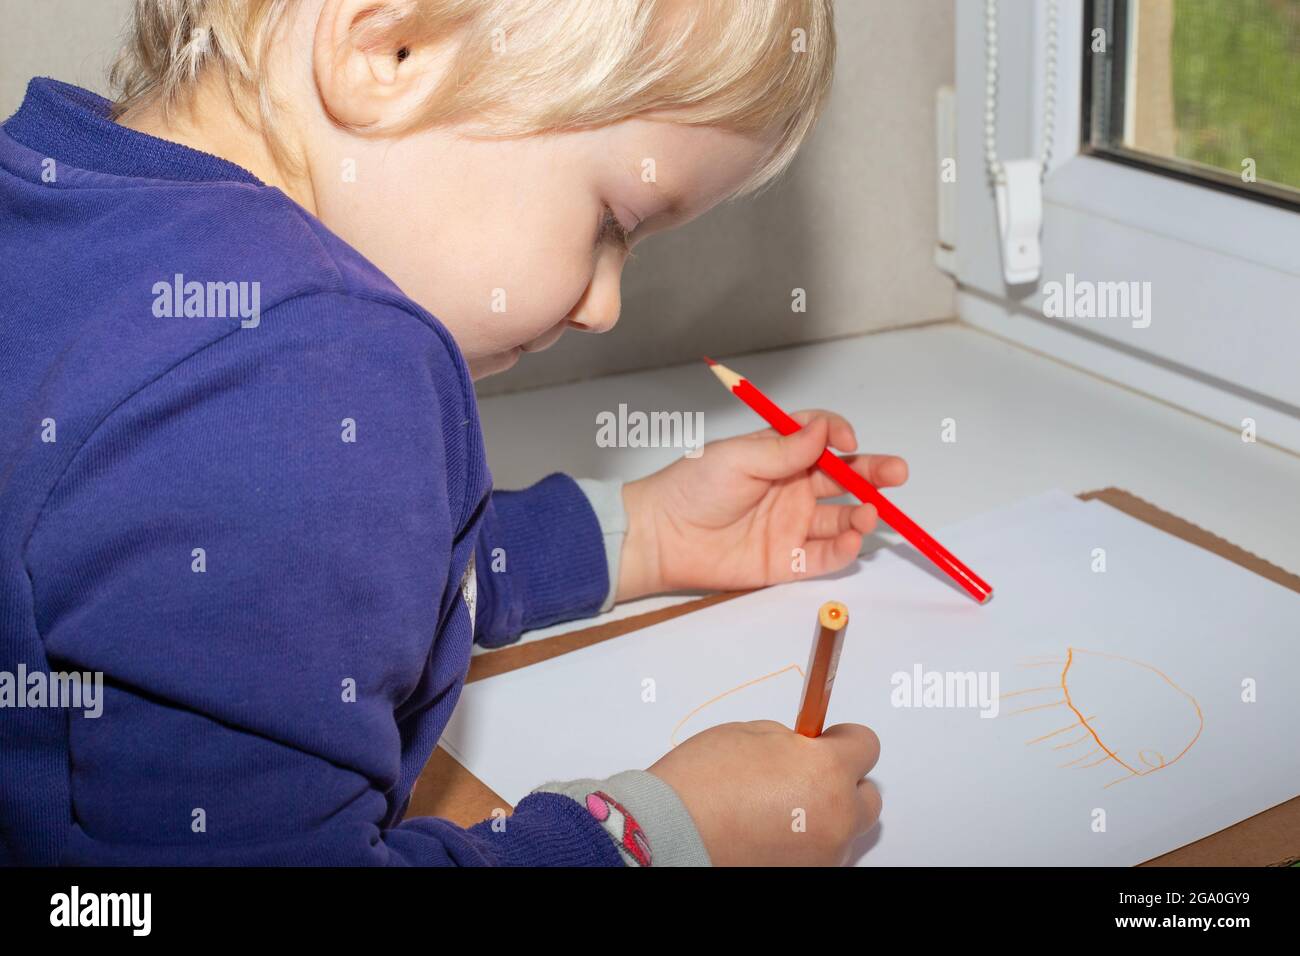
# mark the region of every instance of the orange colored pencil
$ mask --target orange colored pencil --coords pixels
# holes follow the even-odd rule
[[[820,470],[864,503],[872,503],[881,519],[920,551],[981,604],[985,603],[992,597],[992,588],[885,497],[872,485],[827,447],[816,463]],[[737,373],[705,356],[705,360],[722,384],[782,435],[789,435],[800,429],[800,425],[745,378]]]
[[[848,611],[846,606],[836,601],[827,601],[819,609],[800,704],[794,727],[795,732],[807,737],[817,737],[822,733],[848,622]]]

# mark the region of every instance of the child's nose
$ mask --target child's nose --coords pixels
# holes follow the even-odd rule
[[[567,317],[569,325],[581,331],[593,333],[607,332],[617,324],[621,310],[621,276],[623,255],[602,254],[592,280],[582,297]]]

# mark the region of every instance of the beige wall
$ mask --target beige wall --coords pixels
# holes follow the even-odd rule
[[[484,394],[613,372],[690,361],[702,353],[726,355],[933,320],[953,314],[952,283],[932,265],[936,215],[936,163],[934,155],[934,91],[953,77],[953,0],[838,0],[839,65],[829,109],[815,134],[785,179],[759,197],[730,204],[684,229],[643,244],[625,274],[623,317],[615,331],[603,336],[569,335],[547,353],[530,357],[506,375],[479,384]],[[27,77],[40,72],[99,89],[129,2],[125,0],[0,0],[0,116],[13,111]],[[807,313],[791,312],[791,293],[796,287],[807,290]]]
[[[118,37],[126,22],[132,5],[131,0],[0,0],[0,117],[8,117],[19,106],[27,81],[34,76],[48,76],[78,84],[102,93],[106,90],[106,76],[118,44]]]

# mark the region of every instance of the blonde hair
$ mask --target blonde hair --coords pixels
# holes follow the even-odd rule
[[[419,111],[400,128],[369,132],[397,134],[433,124],[463,123],[484,136],[516,136],[600,126],[641,114],[672,111],[673,122],[720,126],[745,133],[779,133],[772,151],[739,192],[755,190],[783,171],[816,121],[830,87],[834,58],[832,0],[417,0],[377,3],[375,13],[363,20],[363,43],[386,44],[392,49],[454,41],[446,71]],[[118,93],[115,115],[156,103],[167,111],[184,102],[207,70],[220,71],[245,117],[275,145],[275,106],[263,74],[278,24],[294,0],[136,0],[132,31],[112,73]]]

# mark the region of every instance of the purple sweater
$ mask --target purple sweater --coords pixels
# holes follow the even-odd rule
[[[0,697],[0,864],[622,864],[611,839],[578,803],[552,792],[524,798],[504,829],[403,817],[412,787],[457,702],[474,640],[499,646],[526,629],[596,612],[609,588],[601,531],[589,504],[572,479],[555,474],[523,492],[491,492],[472,386],[462,357],[447,330],[362,257],[284,195],[224,160],[116,126],[99,96],[52,80],[36,80],[0,135],[0,639],[0,676],[26,674],[18,699]],[[32,688],[55,672],[103,672],[102,713],[38,704]],[[477,564],[476,622],[466,600]],[[491,571],[495,549],[505,549],[506,572]]]

